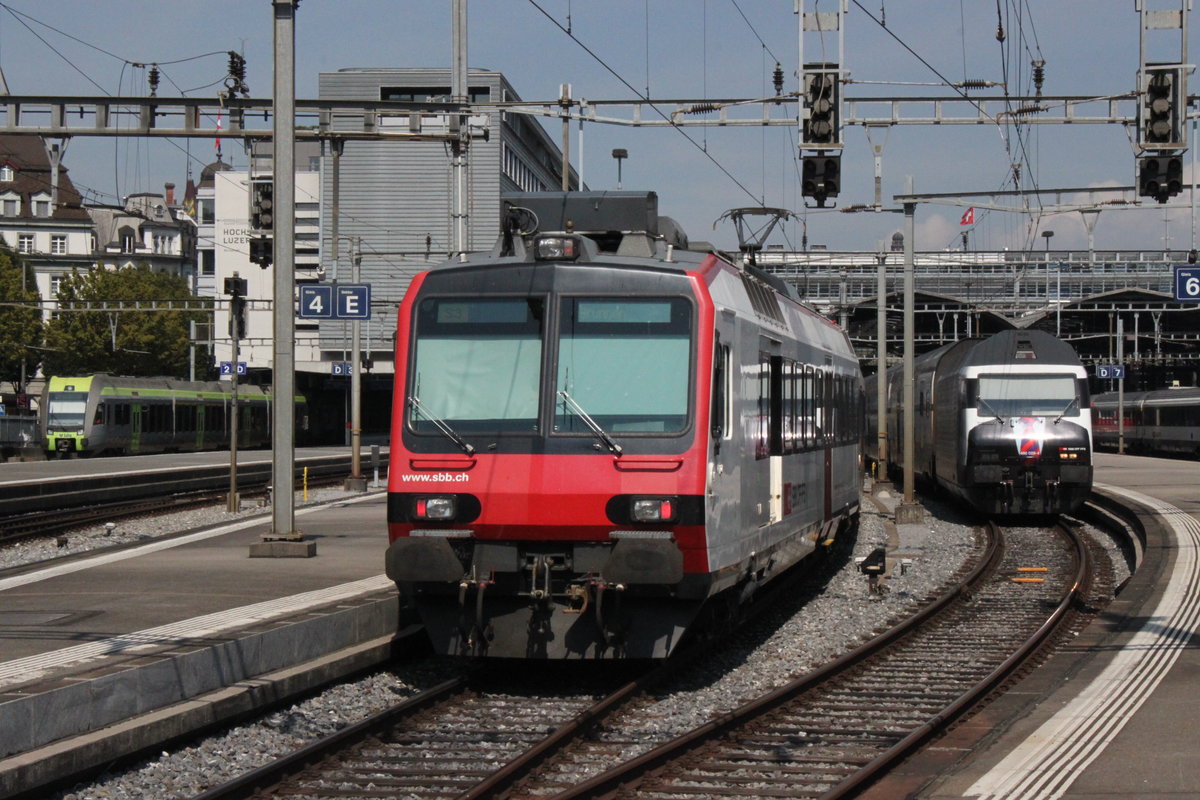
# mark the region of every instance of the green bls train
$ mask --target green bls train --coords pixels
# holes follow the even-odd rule
[[[228,449],[233,415],[231,384],[217,381],[193,382],[157,377],[120,377],[102,373],[90,376],[47,378],[41,405],[41,435],[48,457],[68,457],[74,455],[130,455],[169,452]],[[270,444],[272,401],[271,389],[252,385],[238,386],[238,447],[263,447]],[[307,408],[303,396],[295,397],[297,429],[307,429]]]

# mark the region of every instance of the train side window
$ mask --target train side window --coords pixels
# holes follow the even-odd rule
[[[784,451],[783,406],[785,360],[779,356],[770,356],[769,363],[770,367],[769,408],[768,430],[769,440],[769,455],[782,455]]]
[[[729,438],[731,434],[731,416],[729,383],[731,379],[730,370],[730,346],[718,343],[714,355],[714,368],[712,394],[712,406],[710,411],[712,435],[714,439]]]
[[[766,458],[770,453],[770,431],[771,387],[771,366],[769,354],[760,351],[760,359],[758,367],[758,398],[755,452],[756,458]]]
[[[799,398],[800,406],[800,445],[803,450],[812,447],[813,443],[814,420],[813,391],[813,368],[809,365],[804,365],[802,369]]]
[[[93,425],[101,425],[105,424],[105,408],[104,404],[99,404],[96,409],[96,413],[93,420]]]

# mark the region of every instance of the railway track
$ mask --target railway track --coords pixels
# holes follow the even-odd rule
[[[841,798],[855,794],[1000,686],[1069,616],[1069,611],[1089,577],[1089,560],[1079,539],[1066,529],[1059,529],[1073,544],[1048,547],[1037,531],[1013,531],[1004,539],[993,527],[988,558],[959,586],[920,614],[834,662],[650,752],[555,795],[559,798],[745,796]]]
[[[448,683],[196,799],[213,800],[253,796],[475,798],[653,796],[744,796],[847,797],[1003,683],[1062,621],[1086,578],[1088,560],[1081,545],[1046,541],[1045,532],[1018,530],[1004,538],[995,530],[976,568],[917,615],[829,665],[645,754],[630,721],[653,711],[646,689],[665,679],[659,670],[636,678],[594,702],[575,696],[479,692],[460,682]]]
[[[145,471],[131,476],[125,473],[116,487],[106,476],[66,480],[39,486],[36,493],[22,486],[0,486],[0,543],[36,536],[54,535],[73,528],[146,514],[169,512],[212,503],[227,496],[229,470],[226,466]],[[307,482],[310,487],[338,483],[348,475],[350,456],[320,458],[297,466],[298,473],[308,466]],[[265,496],[272,476],[268,465],[239,468],[239,494],[244,497]]]

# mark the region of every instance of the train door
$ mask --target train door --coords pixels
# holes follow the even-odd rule
[[[711,403],[709,420],[710,440],[708,491],[708,518],[715,530],[721,530],[725,526],[728,514],[735,514],[738,507],[738,471],[737,456],[741,448],[735,439],[734,408],[734,381],[738,376],[729,339],[718,330],[714,348]]]
[[[783,464],[781,444],[782,358],[778,354],[782,343],[776,340],[760,336],[759,352],[758,397],[758,436],[756,442],[756,454],[760,462],[765,459],[766,471],[760,478],[760,485],[756,487],[755,504],[763,510],[759,515],[759,525],[769,525],[781,521],[783,514]]]
[[[195,418],[194,422],[195,434],[195,447],[198,451],[204,449],[204,435],[206,426],[205,417],[206,406],[202,403],[197,403],[194,407]]]
[[[834,418],[836,410],[834,399],[834,374],[827,370],[818,370],[817,375],[817,386],[820,447],[822,454],[822,496],[823,500],[822,521],[828,521],[832,515],[832,462],[834,435]],[[827,357],[826,364],[830,363]]]
[[[141,437],[144,421],[143,412],[149,410],[139,403],[131,403],[131,423],[129,445],[129,452],[135,454],[140,451],[141,443]]]

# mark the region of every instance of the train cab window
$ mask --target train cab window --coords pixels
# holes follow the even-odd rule
[[[83,427],[85,420],[87,392],[50,392],[48,400],[47,423],[50,430],[59,430],[78,429]]]
[[[693,305],[684,297],[640,298],[618,297],[565,297],[560,312],[554,404],[554,432],[593,435],[591,430],[578,412],[580,408],[602,428],[610,433],[655,434],[682,432],[688,424],[693,328]],[[564,391],[574,403],[567,402]]]
[[[1081,400],[1077,392],[1077,382],[1074,376],[1067,374],[1025,374],[980,375],[973,390],[976,411],[980,414],[1007,417],[1035,416],[1076,417],[1080,416]]]
[[[487,298],[432,297],[422,300],[415,312],[416,339],[409,392],[420,404],[409,403],[408,425],[414,432],[438,435],[438,421],[461,433],[475,432],[532,434],[537,428],[543,344],[545,301],[537,297]]]

